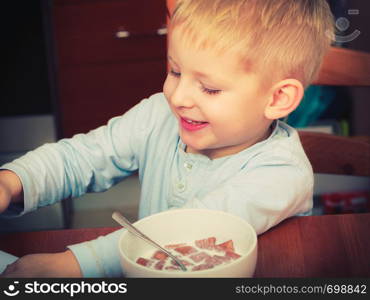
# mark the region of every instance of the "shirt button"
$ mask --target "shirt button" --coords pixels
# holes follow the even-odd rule
[[[192,164],[188,162],[185,162],[184,165],[185,168],[190,171],[192,168]]]
[[[180,182],[176,184],[176,185],[178,192],[182,192],[185,191],[186,187],[186,185],[184,183]]]

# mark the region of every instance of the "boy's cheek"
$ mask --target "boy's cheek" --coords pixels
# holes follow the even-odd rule
[[[170,97],[172,93],[173,88],[170,87],[174,84],[171,84],[171,79],[170,81],[169,77],[168,75],[164,83],[163,88],[163,92],[168,101],[169,101]]]

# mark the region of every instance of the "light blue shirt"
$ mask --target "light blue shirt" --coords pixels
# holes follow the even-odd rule
[[[144,100],[123,115],[111,119],[108,124],[85,134],[79,134],[70,139],[64,139],[52,144],[46,144],[1,168],[13,170],[20,177],[24,191],[24,209],[13,204],[3,215],[19,215],[56,202],[69,197],[78,197],[87,192],[96,192],[103,191],[138,170],[142,189],[139,210],[139,218],[173,208],[204,208],[226,211],[246,219],[255,229],[259,235],[288,217],[308,211],[312,208],[313,174],[311,166],[303,150],[296,130],[280,121],[276,121],[271,135],[266,139],[236,154],[212,160],[203,155],[186,153],[184,145],[178,135],[178,122],[171,112],[164,95],[160,92]],[[85,277],[101,277],[122,276],[118,252],[118,239],[122,229],[95,240],[69,246],[77,258]]]

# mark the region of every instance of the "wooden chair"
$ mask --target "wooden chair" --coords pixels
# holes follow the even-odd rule
[[[315,173],[322,173],[340,175],[353,175],[370,177],[370,136],[358,137],[345,137],[336,135],[305,131],[299,131],[300,136],[303,146]],[[343,86],[370,86],[370,53],[368,53],[341,48],[332,47],[325,58],[320,71],[318,78],[313,84],[318,85]],[[176,0],[167,0],[168,17],[173,10]]]
[[[346,137],[329,134],[319,133],[314,132],[300,131],[299,134],[306,153],[313,167],[315,173],[322,173],[342,175],[353,175],[370,177],[370,136],[352,137]],[[313,84],[321,85],[340,86],[370,86],[370,53],[368,53],[341,48],[332,47],[325,58],[318,78]]]

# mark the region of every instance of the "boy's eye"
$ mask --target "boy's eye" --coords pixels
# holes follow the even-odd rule
[[[181,73],[179,72],[177,72],[172,69],[170,70],[170,74],[176,77],[180,77],[181,75]]]
[[[202,91],[208,94],[213,95],[217,94],[221,92],[221,90],[214,89],[210,89],[203,86],[202,87]]]

